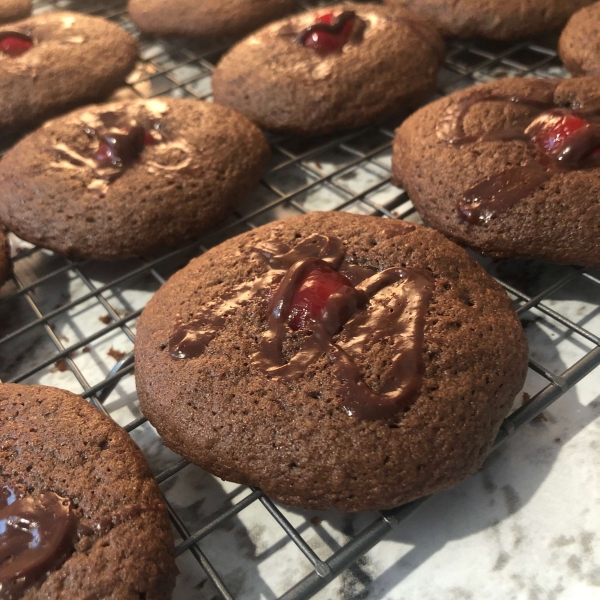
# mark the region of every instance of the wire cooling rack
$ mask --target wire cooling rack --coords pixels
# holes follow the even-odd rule
[[[272,136],[273,164],[257,189],[222,228],[197,242],[153,260],[135,259],[111,264],[70,260],[12,238],[15,273],[0,295],[0,377],[4,382],[49,383],[75,391],[123,425],[145,452],[166,497],[170,515],[178,537],[176,550],[182,575],[195,584],[178,596],[234,599],[235,573],[222,576],[215,564],[224,558],[207,556],[215,543],[233,564],[242,560],[240,547],[220,534],[233,531],[237,542],[247,534],[258,556],[262,530],[246,531],[245,513],[262,508],[257,520],[279,530],[271,555],[287,544],[300,552],[290,561],[292,576],[282,591],[263,593],[268,598],[303,599],[316,594],[416,510],[427,498],[388,511],[353,517],[353,523],[325,554],[314,542],[313,530],[321,521],[277,506],[259,490],[222,483],[166,450],[139,410],[133,384],[135,323],[146,302],[164,281],[191,258],[228,237],[284,216],[318,210],[337,210],[418,221],[406,193],[390,184],[391,142],[398,120],[333,137],[306,140]],[[511,296],[525,327],[541,322],[579,340],[577,358],[561,373],[533,357],[528,364],[536,384],[530,400],[511,414],[502,425],[495,448],[537,416],[600,364],[599,334],[549,300],[567,288],[577,301],[579,290],[587,289],[587,297],[598,297],[600,275],[590,270],[530,263],[479,259]],[[153,97],[163,95],[211,100],[211,73],[228,44],[208,46],[191,40],[153,40],[140,37],[141,60],[117,97]],[[438,83],[440,95],[483,81],[508,76],[566,76],[550,40],[505,44],[494,42],[450,43]],[[36,13],[69,8],[103,16],[138,36],[121,1],[36,0]],[[0,152],[9,148],[16,139],[0,139]],[[176,500],[181,494],[191,496],[185,504]]]

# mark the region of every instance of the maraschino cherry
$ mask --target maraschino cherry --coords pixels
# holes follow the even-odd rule
[[[33,41],[30,36],[23,33],[11,31],[9,32],[0,32],[0,52],[11,57],[16,57],[20,56],[29,50],[33,45]]]
[[[600,132],[597,125],[585,119],[582,115],[567,109],[553,109],[542,113],[526,128],[525,133],[531,140],[542,154],[568,166],[575,166],[581,161],[592,156],[600,156]]]
[[[352,288],[352,284],[347,278],[323,263],[309,273],[291,299],[288,323],[293,331],[306,328],[311,321],[318,321],[330,296],[345,286]]]
[[[308,27],[300,33],[297,39],[297,44],[309,47],[320,53],[327,54],[335,52],[340,52],[349,39],[356,20],[356,16],[354,11],[345,11],[336,17],[332,12],[317,17],[315,24]]]
[[[154,137],[140,125],[134,125],[126,130],[111,130],[103,135],[99,136],[99,146],[94,155],[94,159],[102,166],[111,166],[122,167],[134,161],[142,151],[145,146],[156,144]]]

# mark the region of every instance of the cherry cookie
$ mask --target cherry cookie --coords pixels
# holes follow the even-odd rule
[[[310,135],[319,134],[361,126],[389,114],[399,112],[421,100],[434,89],[436,75],[444,50],[443,42],[436,31],[408,11],[394,10],[371,4],[341,4],[317,9],[270,24],[243,40],[222,58],[213,76],[214,101],[240,111],[260,126],[270,130]]]
[[[133,67],[137,58],[137,44],[134,38],[119,27],[104,19],[68,12],[56,12],[43,14],[0,27],[0,127],[4,130],[33,126],[50,116],[87,102],[99,100],[109,95],[114,89],[123,84],[126,76]]]
[[[507,79],[463,90],[426,106],[408,118],[396,132],[393,151],[393,178],[405,187],[423,220],[455,241],[493,257],[530,258],[583,266],[600,267],[600,136],[600,81],[592,77],[568,80],[548,79]]]
[[[561,60],[573,75],[600,75],[600,1],[581,9],[572,16],[563,31],[559,40],[558,49]]]
[[[30,15],[32,8],[32,4],[31,0],[2,0],[0,3],[0,24],[2,24],[24,18]]]
[[[220,0],[181,0],[174,2],[167,0],[129,0],[128,10],[134,23],[145,33],[158,36],[181,35],[212,39],[223,37],[239,37],[271,21],[283,17],[298,7],[296,0],[229,0],[225,3]]]
[[[582,7],[591,4],[594,0],[455,0],[383,0],[387,6],[402,7],[412,10],[423,18],[429,20],[445,35],[463,38],[479,37],[500,40],[512,40],[526,38],[559,30],[573,13]]]
[[[270,155],[269,146],[259,129],[242,116],[227,108],[193,100],[164,98],[114,103],[87,107],[48,122],[9,151],[0,164],[0,220],[22,239],[66,255],[104,259],[115,259],[151,253],[183,244],[225,217],[233,205],[256,185]]]
[[[125,431],[78,396],[66,391],[48,387],[0,384],[0,596],[9,600],[55,600],[117,598],[124,600],[166,600],[171,597],[177,571],[174,559],[174,542],[164,501],[143,455]]]
[[[11,270],[11,266],[9,246],[8,240],[0,227],[0,287],[9,278]]]
[[[456,484],[481,465],[508,410],[523,383],[527,365],[527,347],[523,331],[505,293],[468,254],[436,232],[401,221],[339,213],[314,213],[266,225],[214,247],[171,278],[149,302],[138,322],[136,345],[136,382],[142,409],[170,448],[223,479],[261,487],[270,497],[295,506],[356,511],[389,508]]]

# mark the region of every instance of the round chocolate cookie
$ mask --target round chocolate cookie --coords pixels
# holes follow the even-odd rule
[[[600,76],[600,1],[581,9],[572,16],[563,31],[559,40],[558,49],[560,57],[567,68],[575,75],[582,75],[586,74]]]
[[[0,24],[8,23],[15,20],[22,19],[30,15],[32,7],[32,3],[31,0],[0,0]],[[1,46],[1,39],[0,44]]]
[[[128,8],[133,21],[144,33],[161,36],[180,35],[213,39],[221,37],[238,37],[252,31],[270,21],[280,18],[293,11],[298,6],[295,0],[230,0],[225,3],[219,0],[180,0],[176,2],[169,0],[129,0]]]
[[[9,151],[0,163],[0,221],[25,240],[69,256],[114,259],[146,254],[181,245],[225,217],[234,203],[256,185],[270,154],[266,139],[257,127],[234,111],[211,103],[192,100],[166,98],[112,103],[86,107],[48,122]]]
[[[507,79],[463,90],[426,106],[408,118],[396,132],[393,150],[393,179],[406,189],[423,220],[452,239],[493,257],[529,258],[600,268],[600,80],[592,78],[568,79]]]
[[[126,76],[134,66],[137,58],[137,44],[135,39],[118,26],[104,19],[68,12],[44,13],[0,28],[0,129],[5,130],[32,126],[53,115],[84,103],[102,99],[123,83]]]
[[[398,112],[416,103],[434,90],[437,71],[444,52],[444,42],[435,30],[408,11],[391,9],[371,4],[341,4],[330,7],[315,9],[268,25],[240,42],[222,58],[213,76],[214,101],[240,111],[260,126],[270,130],[310,135],[319,134],[361,126],[386,115]]]
[[[389,508],[456,484],[482,464],[501,423],[523,383],[527,367],[527,346],[524,333],[505,293],[468,254],[436,232],[406,222],[340,213],[314,213],[266,225],[213,248],[173,276],[149,302],[138,322],[136,345],[136,381],[142,409],[169,447],[223,479],[261,487],[269,496],[290,505],[356,511]]]
[[[400,6],[411,10],[422,17],[429,20],[445,35],[463,38],[480,37],[499,40],[512,40],[526,38],[559,30],[573,13],[582,7],[591,4],[594,0],[464,0],[457,1],[438,0],[384,0],[387,6]]]
[[[0,287],[9,278],[11,270],[10,251],[8,240],[0,226]]]
[[[0,587],[2,598],[30,600],[61,600],[118,598],[122,600],[165,600],[171,597],[177,571],[174,560],[174,542],[165,505],[159,489],[141,452],[125,431],[78,396],[66,391],[48,387],[0,384],[0,533]]]

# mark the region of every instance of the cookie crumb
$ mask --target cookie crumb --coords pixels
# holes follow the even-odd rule
[[[68,370],[69,368],[65,359],[66,358],[61,358],[54,363],[55,367],[55,368],[51,369],[51,372],[64,372]]]
[[[310,519],[311,524],[315,527],[321,525],[322,521],[321,517],[315,516]]]
[[[122,352],[111,347],[109,351],[108,350],[107,355],[113,358],[118,362],[123,359],[126,354],[126,352]]]
[[[112,321],[112,317],[109,315],[104,315],[99,317],[99,321],[104,324],[107,325],[111,323]]]
[[[534,423],[548,422],[548,419],[543,412],[534,417],[531,422]]]
[[[531,399],[531,397],[529,393],[523,392],[522,397],[522,405],[524,405],[530,401]]]

